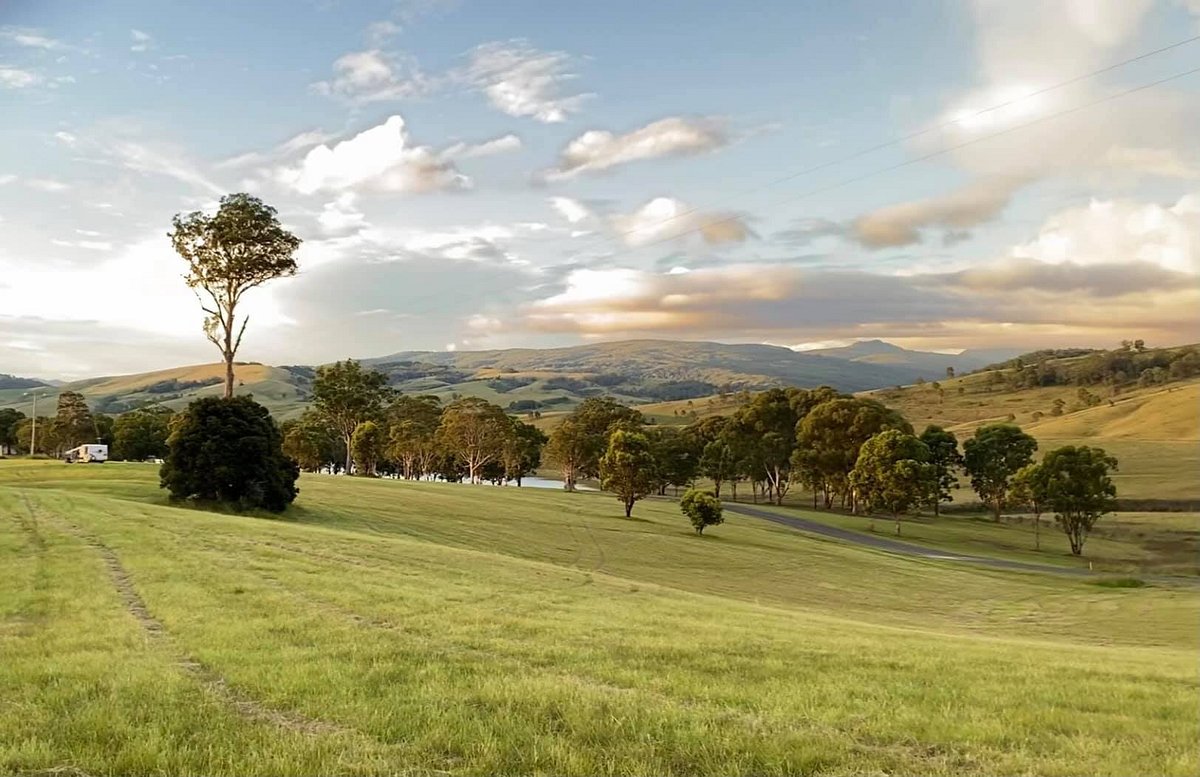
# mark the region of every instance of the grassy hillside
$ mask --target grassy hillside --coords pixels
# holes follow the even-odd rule
[[[306,476],[298,504],[285,520],[264,520],[164,507],[147,466],[69,467],[52,463],[2,462],[0,471],[0,698],[0,771],[209,774],[424,773],[683,774],[905,773],[910,774],[1195,774],[1200,594],[1189,588],[1110,589],[1067,577],[996,572],[877,554],[733,516],[710,537],[696,538],[670,503],[643,503],[627,522],[610,496]]]

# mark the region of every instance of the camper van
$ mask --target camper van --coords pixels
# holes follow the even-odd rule
[[[104,463],[108,458],[108,446],[103,444],[84,444],[65,452],[63,456],[63,460],[68,463]]]

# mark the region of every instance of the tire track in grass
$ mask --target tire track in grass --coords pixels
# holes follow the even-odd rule
[[[60,516],[35,510],[23,492],[21,497],[35,527],[39,517],[81,541],[100,555],[124,607],[151,640],[165,646],[178,657],[177,663],[184,672],[194,678],[211,694],[235,710],[244,718],[308,734],[347,734],[365,736],[362,732],[326,721],[308,717],[295,712],[275,709],[244,695],[230,686],[221,675],[207,667],[178,647],[163,623],[153,616],[144,600],[137,591],[130,576],[115,552],[98,538]]]

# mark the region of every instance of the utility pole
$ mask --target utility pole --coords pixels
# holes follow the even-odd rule
[[[31,435],[30,456],[34,457],[36,453],[37,399],[41,395],[36,391],[26,392],[26,396],[33,396],[33,402],[31,428]]]

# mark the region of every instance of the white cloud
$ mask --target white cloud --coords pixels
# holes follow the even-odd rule
[[[1117,264],[1134,261],[1156,265],[1166,270],[1195,274],[1200,272],[1200,191],[1184,196],[1171,207],[1125,200],[1093,201],[1086,206],[1067,209],[1050,217],[1034,239],[1011,249],[1011,256],[1016,259],[1030,259],[1052,264],[1068,262],[1083,265]]]
[[[556,196],[548,199],[552,207],[570,224],[576,224],[592,217],[592,212],[584,205],[578,201],[567,197],[560,197]]]
[[[304,194],[326,191],[366,190],[415,193],[470,187],[470,179],[458,173],[453,164],[444,160],[431,147],[410,145],[403,117],[393,114],[385,122],[331,146],[323,144],[310,150],[296,167],[282,168],[277,175],[283,183]]]
[[[78,140],[76,136],[69,132],[63,131],[54,132],[54,138],[69,147],[75,146]]]
[[[487,156],[519,150],[522,146],[522,142],[518,136],[510,133],[476,144],[471,144],[462,142],[456,143],[443,150],[441,157],[449,159],[453,158],[466,159]]]
[[[0,174],[0,185],[6,185],[14,182],[18,180],[17,176],[14,174]]]
[[[485,93],[493,107],[511,116],[528,117],[546,123],[562,122],[578,111],[588,94],[563,95],[563,85],[577,76],[568,71],[572,58],[562,51],[548,52],[535,49],[526,41],[517,39],[506,42],[494,42],[481,45],[470,52],[468,65],[457,77]]]
[[[742,218],[736,214],[702,212],[691,208],[679,200],[667,197],[656,197],[630,214],[614,214],[609,220],[612,227],[627,245],[634,247],[695,234],[707,244],[716,244],[744,241],[750,233]]]
[[[382,20],[370,23],[367,27],[366,32],[366,38],[369,44],[373,46],[379,46],[398,35],[402,30],[401,26],[389,20]]]
[[[29,187],[50,193],[60,193],[68,190],[72,187],[64,182],[48,178],[36,178],[27,180],[26,183]]]
[[[34,29],[13,27],[0,28],[0,40],[7,40],[17,45],[30,48],[37,48],[45,50],[59,50],[69,48],[60,41],[49,37]]]
[[[353,192],[343,192],[335,200],[325,204],[317,219],[322,231],[328,234],[343,234],[358,230],[366,226],[365,215],[357,209],[356,204],[357,195]]]
[[[215,195],[225,194],[225,189],[209,178],[200,168],[178,149],[130,140],[115,140],[110,142],[96,142],[97,146],[107,155],[113,158],[125,168],[143,174],[160,175],[175,179]]]
[[[50,242],[56,246],[106,252],[111,251],[113,247],[112,243],[107,241],[82,240],[78,241],[69,241],[58,239],[54,239]]]
[[[130,48],[131,52],[139,53],[147,51],[153,44],[152,36],[145,32],[137,29],[131,29],[130,34],[133,42]]]
[[[719,148],[727,144],[729,140],[723,128],[714,120],[679,117],[668,117],[621,135],[603,130],[589,130],[568,143],[561,153],[557,166],[543,172],[542,177],[550,181],[567,179],[582,173],[594,173],[632,162],[668,156],[696,155]]]
[[[25,89],[41,83],[43,79],[40,75],[31,71],[8,66],[0,65],[0,87],[10,89]]]
[[[333,63],[334,75],[333,79],[314,83],[313,88],[317,93],[341,98],[351,102],[363,104],[407,98],[427,93],[436,87],[436,81],[422,72],[411,58],[403,59],[378,49],[373,49],[345,54]]]

